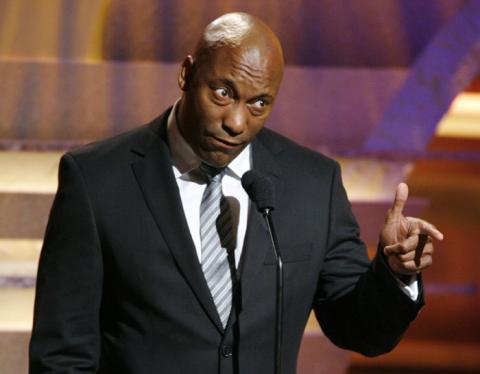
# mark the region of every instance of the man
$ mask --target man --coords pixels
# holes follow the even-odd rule
[[[399,185],[395,200],[380,235],[379,252],[370,264],[341,181],[338,163],[304,148],[263,127],[277,95],[283,72],[283,58],[280,42],[262,21],[241,12],[222,16],[207,27],[194,53],[184,59],[178,81],[183,95],[173,106],[150,124],[114,138],[65,154],[60,165],[59,189],[52,208],[39,267],[33,332],[30,347],[30,373],[273,373],[275,306],[275,274],[274,257],[263,222],[249,201],[239,182],[244,172],[254,168],[274,181],[276,209],[274,217],[285,266],[284,341],[282,360],[284,373],[295,373],[296,359],[305,324],[312,307],[326,335],[337,345],[373,356],[393,349],[423,303],[419,273],[431,264],[433,249],[431,238],[442,239],[442,234],[427,222],[401,215],[407,196],[407,186]]]

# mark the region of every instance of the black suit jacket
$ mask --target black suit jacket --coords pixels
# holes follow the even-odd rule
[[[176,373],[272,373],[274,348],[275,273],[274,258],[264,223],[255,209],[250,209],[235,303],[227,328],[223,330],[199,263],[183,212],[176,182],[173,175],[166,134],[168,111],[151,123],[109,140],[90,145],[65,155],[60,164],[58,191],[51,212],[41,256],[37,282],[34,325],[30,346],[30,373],[127,373],[131,374]],[[265,173],[275,182],[277,207],[273,215],[285,265],[285,301],[283,367],[286,374],[294,373],[298,351],[307,318],[313,308],[326,335],[339,346],[373,356],[392,349],[422,304],[413,302],[400,290],[380,256],[370,263],[342,184],[339,167],[336,162],[296,144],[269,130],[263,129],[252,144],[253,168]]]

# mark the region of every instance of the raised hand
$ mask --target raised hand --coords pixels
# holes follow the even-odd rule
[[[384,255],[391,270],[396,274],[400,276],[411,275],[417,274],[432,264],[433,248],[432,238],[439,240],[443,240],[443,234],[431,224],[418,218],[403,216],[403,210],[408,197],[408,186],[404,183],[400,183],[397,187],[395,198],[393,205],[388,211],[385,223],[380,233],[380,245]]]

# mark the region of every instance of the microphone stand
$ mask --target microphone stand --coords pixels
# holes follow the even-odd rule
[[[283,321],[283,296],[284,292],[283,275],[283,263],[271,215],[272,208],[263,208],[262,214],[268,229],[270,239],[273,247],[276,260],[276,317],[275,340],[275,361],[274,374],[281,374],[282,370],[281,363],[282,341]]]

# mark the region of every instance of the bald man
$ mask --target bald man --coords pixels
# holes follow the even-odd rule
[[[65,154],[60,162],[59,187],[51,212],[41,256],[37,282],[34,325],[30,348],[30,373],[172,374],[177,373],[273,373],[275,325],[275,259],[263,221],[241,186],[241,176],[250,169],[261,172],[275,183],[275,206],[274,219],[284,260],[285,279],[283,373],[294,374],[302,333],[310,313],[313,309],[326,335],[338,346],[368,355],[382,354],[394,347],[423,304],[420,272],[431,264],[433,249],[431,238],[442,239],[442,234],[427,222],[401,215],[408,193],[406,185],[399,185],[393,206],[380,233],[379,252],[372,262],[368,260],[342,184],[337,162],[298,145],[263,127],[273,106],[283,74],[283,56],[279,40],[263,22],[242,12],[224,15],[207,26],[193,55],[186,56],[177,79],[182,95],[174,105],[149,124],[119,136]]]

